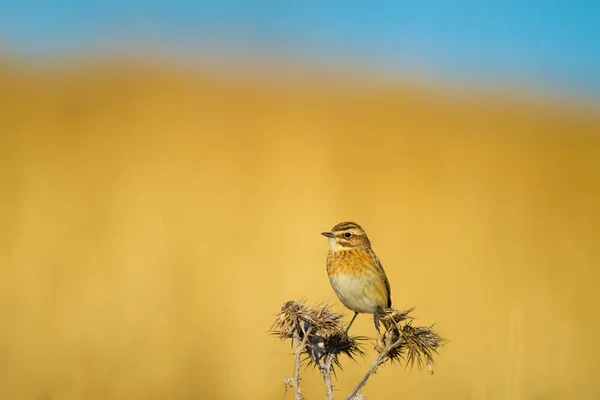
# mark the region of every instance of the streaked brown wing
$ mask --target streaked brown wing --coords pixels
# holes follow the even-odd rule
[[[377,268],[378,268],[380,272],[383,279],[384,284],[386,288],[387,294],[387,307],[390,308],[392,304],[391,301],[391,288],[386,274],[382,264],[374,252],[371,251],[373,256],[376,261]]]

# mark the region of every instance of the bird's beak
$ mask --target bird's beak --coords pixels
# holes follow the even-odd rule
[[[321,234],[324,236],[331,238],[333,238],[336,236],[331,232],[322,232]]]

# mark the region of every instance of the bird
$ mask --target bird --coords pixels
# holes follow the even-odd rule
[[[346,330],[346,335],[359,313],[366,313],[373,314],[375,326],[379,332],[379,318],[383,309],[391,307],[391,291],[389,282],[383,266],[372,249],[370,241],[364,229],[358,223],[347,221],[335,225],[330,231],[320,233],[329,239],[329,250],[326,262],[327,272],[332,288],[343,305],[355,313]]]

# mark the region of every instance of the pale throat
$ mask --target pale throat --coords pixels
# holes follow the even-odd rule
[[[333,252],[337,251],[338,247],[338,246],[336,242],[335,238],[329,238],[328,240],[330,248],[330,251]]]

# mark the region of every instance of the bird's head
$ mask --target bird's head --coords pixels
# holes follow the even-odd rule
[[[322,232],[321,234],[329,238],[329,244],[332,252],[356,249],[368,249],[371,245],[366,233],[361,226],[353,222],[342,222],[333,227],[330,232]]]

